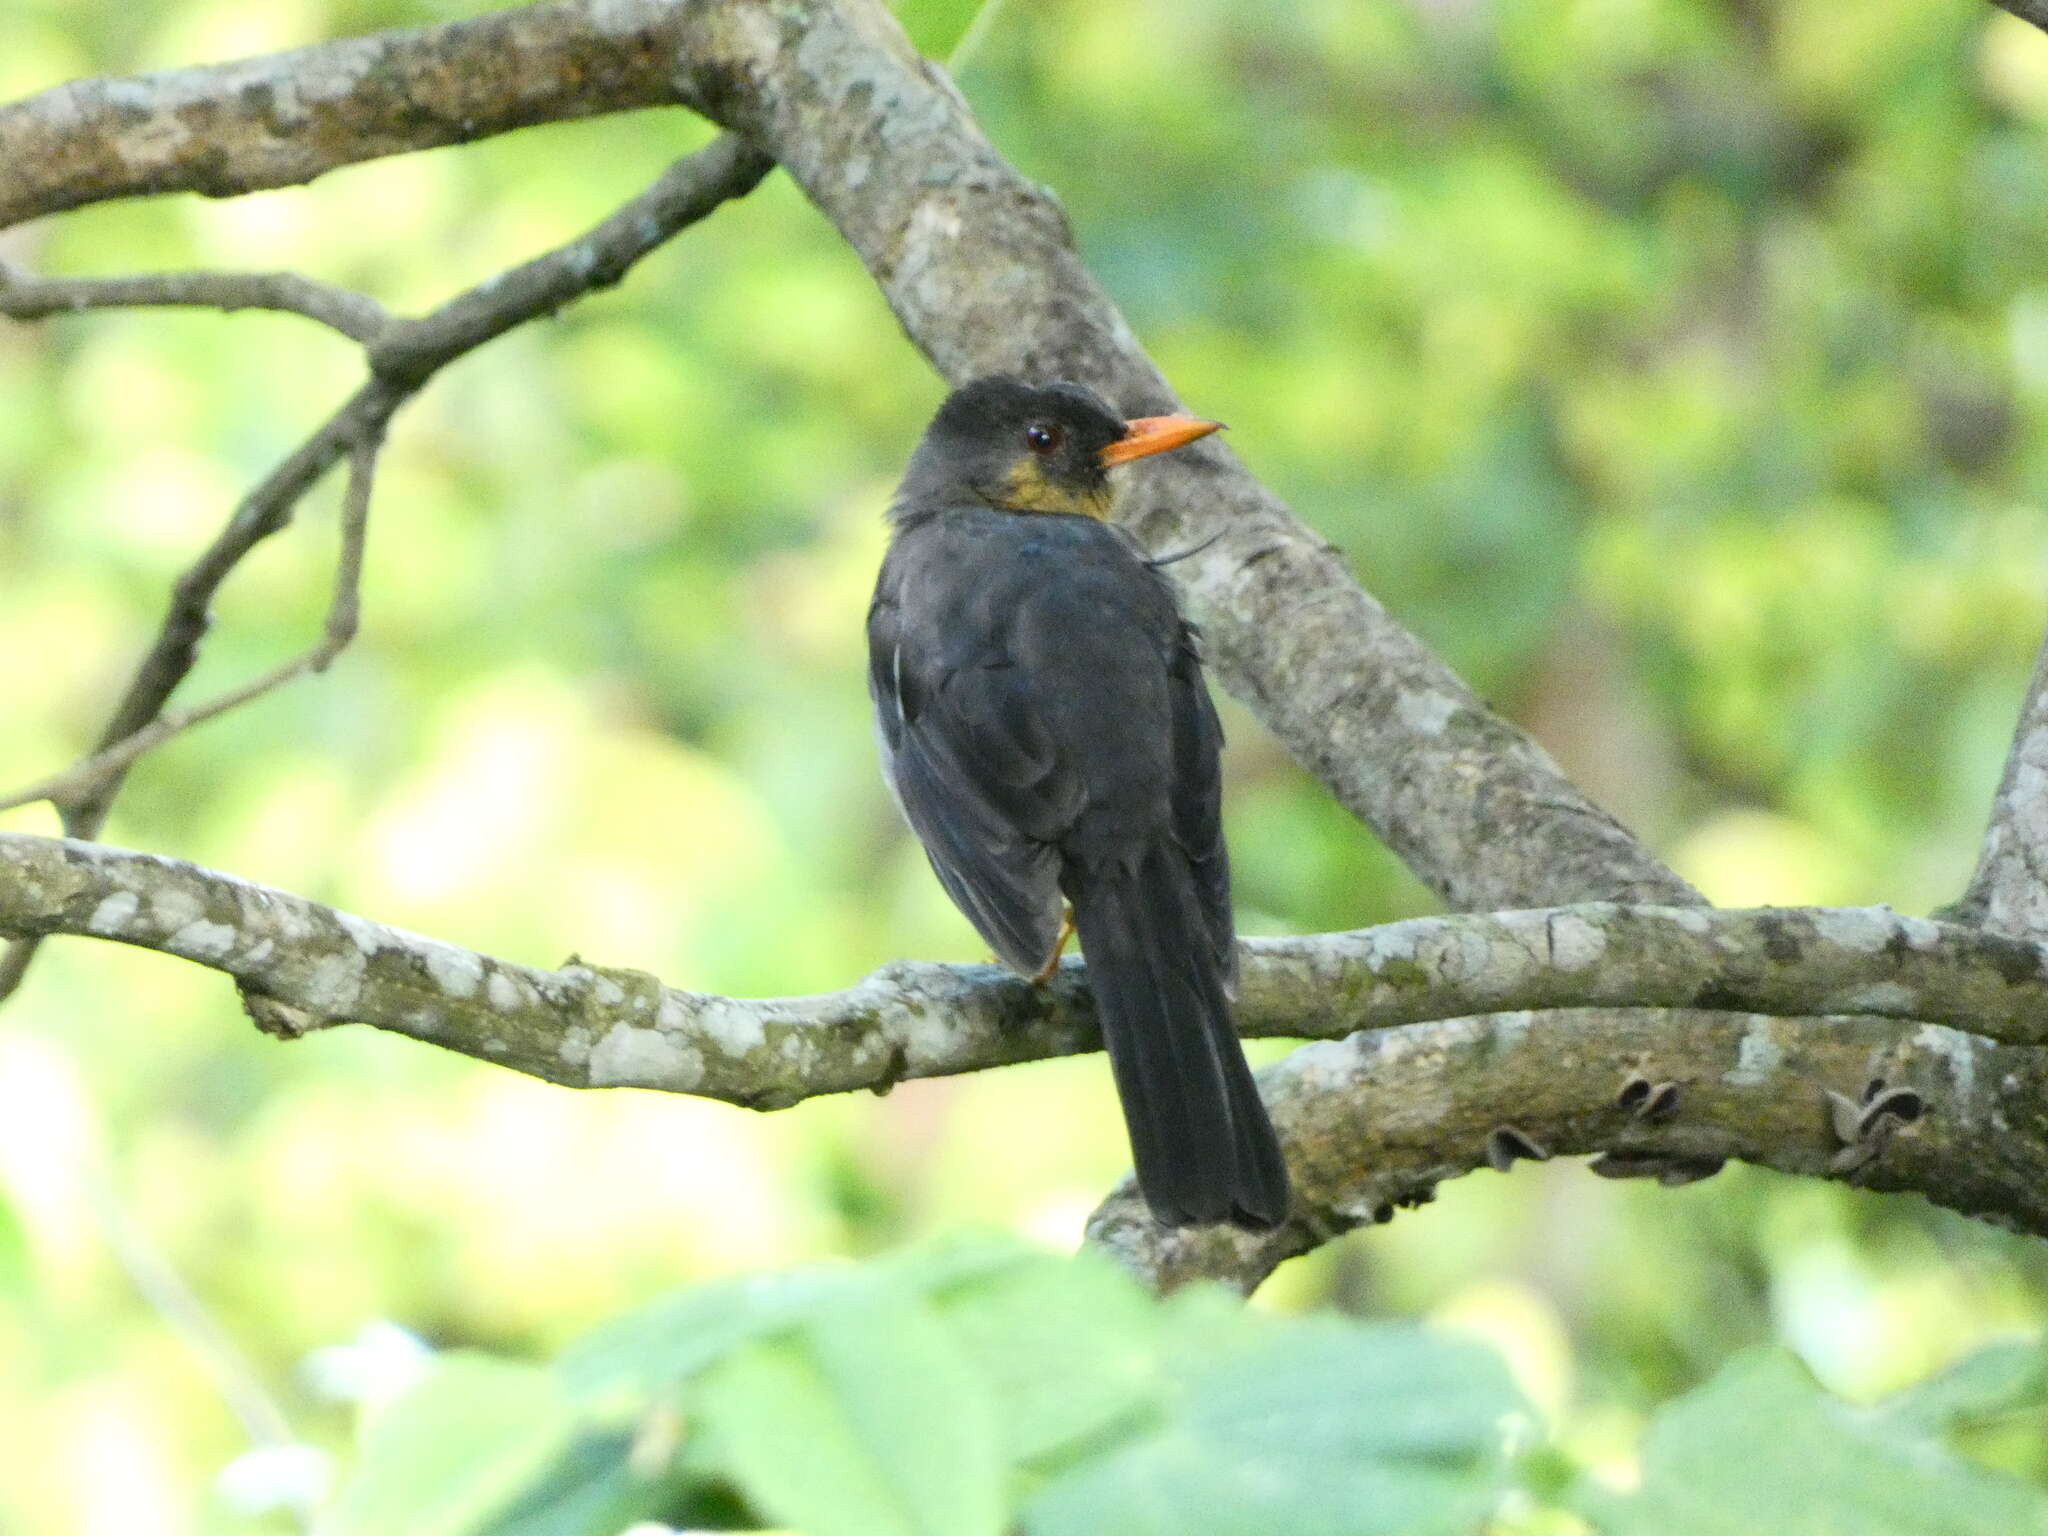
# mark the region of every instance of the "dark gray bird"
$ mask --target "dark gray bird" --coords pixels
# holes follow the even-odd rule
[[[869,614],[870,682],[886,778],[946,891],[1002,960],[1026,976],[1049,976],[1065,940],[1064,907],[1080,940],[1126,1120],[1139,1184],[1155,1217],[1170,1226],[1227,1221],[1258,1230],[1279,1224],[1290,1204],[1285,1164],[1231,1023],[1236,964],[1227,857],[1220,826],[1219,725],[1205,687],[1195,637],[1163,576],[1108,519],[1111,467],[1196,440],[1218,424],[1177,416],[1123,420],[1087,388],[992,377],[963,386],[944,402],[916,451],[890,511],[894,532]]]

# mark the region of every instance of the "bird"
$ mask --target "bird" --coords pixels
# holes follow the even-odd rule
[[[1154,1219],[1169,1228],[1224,1223],[1257,1232],[1280,1225],[1291,1202],[1286,1162],[1233,1027],[1237,964],[1227,851],[1221,827],[1220,725],[1205,684],[1198,641],[1158,563],[1112,520],[1116,468],[1199,440],[1221,424],[1181,414],[1125,419],[1085,385],[993,375],[967,383],[946,397],[917,446],[889,508],[890,538],[867,619],[869,682],[884,778],[945,891],[1004,964],[1041,982],[1053,974],[1070,929],[1078,938],[1127,1128],[1139,1188]]]

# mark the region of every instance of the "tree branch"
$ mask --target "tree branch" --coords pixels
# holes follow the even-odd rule
[[[1302,524],[1212,439],[1134,474],[1120,513],[1156,548],[1207,547],[1171,567],[1203,629],[1217,673],[1275,735],[1455,909],[1485,909],[1599,899],[1691,904],[1700,898],[1562,776],[1543,749],[1494,713],[1351,578],[1338,552]],[[992,147],[941,70],[918,56],[878,0],[806,0],[771,13],[733,4],[699,6],[681,70],[699,106],[766,145],[858,252],[911,337],[952,382],[994,371],[1079,379],[1134,414],[1180,405],[1075,252],[1067,219],[1050,193],[1020,176]],[[735,78],[746,85],[720,94],[713,83]]]
[[[580,297],[616,285],[639,260],[725,203],[749,194],[773,167],[773,160],[735,135],[725,135],[697,153],[677,161],[647,189],[577,239],[471,289],[423,317],[389,329],[370,346],[371,368],[382,377],[402,380],[416,388],[440,368],[521,325],[551,315]]]
[[[1604,1171],[1691,1178],[1733,1156],[1902,1189],[2048,1233],[2040,1166],[2005,1114],[2048,1097],[2037,1048],[2042,956],[2034,945],[1873,912],[1712,913],[1581,907],[1250,945],[1243,1008],[1247,1032],[1364,1036],[1303,1051],[1265,1076],[1303,1190],[1302,1219],[1268,1241],[1161,1235],[1124,1194],[1097,1215],[1097,1236],[1155,1278],[1214,1272],[1252,1283],[1273,1263],[1486,1160],[1604,1147]],[[789,169],[865,262],[912,338],[950,379],[999,370],[1082,379],[1134,413],[1178,403],[1077,257],[1059,205],[997,156],[941,71],[917,57],[877,0],[576,0],[232,64],[70,86],[0,109],[0,224],[106,199],[182,189],[220,195],[307,180],[336,165],[597,112],[681,102],[754,139]],[[0,933],[88,933],[165,950],[236,975],[259,1023],[287,1034],[354,1017],[579,1086],[634,1083],[760,1105],[1094,1047],[1093,1023],[1074,967],[1040,990],[988,968],[896,966],[826,997],[749,1002],[672,991],[633,973],[512,966],[168,861],[76,843],[0,835]],[[1699,898],[1356,586],[1336,555],[1212,442],[1136,475],[1125,516],[1154,547],[1204,546],[1175,567],[1224,681],[1454,908],[1545,906],[1603,898],[1690,908]],[[454,355],[578,294],[573,262],[544,258],[420,321],[375,332],[371,391],[409,393]],[[272,515],[280,527],[301,489],[266,515],[252,500],[190,575],[103,748],[148,725],[191,664],[221,552]],[[608,282],[635,257],[631,230],[579,257]],[[322,474],[337,454],[315,438],[271,482]],[[1888,1018],[1760,1020],[1729,1008],[1800,1014],[1839,1006]],[[764,164],[727,145],[726,171],[749,187]],[[1447,1009],[1488,1015],[1382,1027]],[[2037,0],[2004,0],[2007,10],[2041,24]],[[1674,1015],[1634,1005],[1659,1001],[1711,1010]],[[1626,1011],[1555,1011],[1606,1000]]]
[[[1979,923],[1997,930],[2026,937],[2048,936],[2048,644],[2044,644],[2030,682],[2000,785],[1995,796],[1977,868],[1965,894],[1946,914],[1957,921]]]
[[[1879,1190],[1903,1191],[2012,1229],[2048,1236],[2048,1140],[2015,1129],[2035,1122],[2048,1091],[2048,1054],[1949,1029],[1866,1018],[1770,1018],[1738,1013],[1600,1010],[1505,1014],[1396,1028],[1306,1047],[1260,1075],[1262,1091],[1286,1144],[1296,1189],[1296,1213],[1279,1231],[1257,1236],[1221,1229],[1174,1232],[1156,1227],[1128,1181],[1092,1218],[1089,1237],[1161,1290],[1195,1278],[1219,1279],[1249,1293],[1278,1264],[1347,1231],[1431,1199],[1437,1183],[1520,1157],[1596,1154],[1593,1172],[1682,1183],[1715,1172],[1727,1158]]]
[[[918,56],[878,0],[799,0],[770,10],[743,0],[572,0],[442,26],[308,48],[238,64],[70,86],[0,110],[0,222],[142,191],[232,192],[306,179],[338,164],[450,142],[540,120],[679,101],[752,138],[789,169],[866,263],[910,335],[949,379],[1003,370],[1086,381],[1133,413],[1177,402],[1076,254],[1062,210],[996,154],[941,71]],[[1453,907],[1479,909],[1597,899],[1690,903],[1698,896],[1561,776],[1545,752],[1490,709],[1351,579],[1336,551],[1300,524],[1222,448],[1203,444],[1138,475],[1126,515],[1154,544],[1216,542],[1176,566],[1223,682]],[[649,55],[667,66],[659,91]]]
[[[677,101],[751,133],[795,174],[868,265],[912,336],[950,379],[1007,368],[1092,382],[1131,410],[1169,405],[1173,397],[1076,257],[1057,203],[1000,160],[938,68],[917,57],[877,0],[800,0],[771,12],[738,0],[572,0],[222,65],[72,84],[0,109],[0,223],[116,197],[182,189],[223,195],[306,180],[340,164],[485,136],[523,125]],[[1542,750],[1498,717],[1348,578],[1336,556],[1217,447],[1153,467],[1133,499],[1132,522],[1153,541],[1219,539],[1178,568],[1226,683],[1454,908],[1478,908],[1591,899],[1685,902],[1697,897],[1558,773]],[[2007,9],[2038,22],[2039,0],[2008,0]]]
[[[670,167],[650,188],[581,237],[518,268],[471,288],[424,317],[395,321],[370,299],[285,274],[269,277],[228,274],[176,274],[126,279],[72,281],[6,276],[0,284],[0,313],[11,313],[10,298],[23,294],[26,317],[119,303],[193,303],[219,307],[266,302],[324,319],[346,332],[361,328],[374,375],[345,405],[244,500],[222,532],[175,586],[171,609],[92,756],[34,787],[0,798],[0,810],[42,799],[56,799],[71,836],[95,836],[122,771],[143,752],[190,725],[214,717],[232,704],[187,712],[182,724],[165,730],[164,704],[194,666],[213,597],[254,546],[288,524],[298,503],[351,447],[379,441],[392,416],[444,366],[521,324],[554,312],[579,296],[617,283],[635,262],[728,200],[752,190],[773,163],[729,135]],[[243,703],[277,685],[261,679],[232,700]],[[316,664],[280,669],[293,675],[324,668],[332,653]]]
[[[22,321],[99,308],[198,307],[231,312],[254,309],[296,314],[326,326],[359,343],[373,342],[392,323],[390,314],[372,298],[288,272],[266,273],[177,272],[105,278],[33,278],[0,262],[0,315]]]
[[[2048,1046],[2048,945],[1874,908],[1692,909],[1587,904],[1553,909],[1424,917],[1351,932],[1245,940],[1239,1028],[1247,1036],[1337,1039],[1357,1031],[1495,1012],[1597,1007],[1686,1008],[1792,1015],[1843,1013],[1948,1024],[2015,1046]],[[340,1023],[367,1023],[577,1086],[603,1086],[580,1060],[563,1065],[562,1039],[575,1028],[641,1024],[642,1000],[613,996],[596,983],[609,972],[578,962],[558,973],[509,964],[179,861],[89,842],[0,832],[0,934],[90,936],[146,947],[221,971],[300,1016],[298,1032]],[[849,991],[769,1001],[720,998],[639,981],[667,1036],[711,1064],[700,1082],[657,1073],[629,1084],[750,1103],[794,1089],[800,1098],[1094,1048],[1082,963],[1070,962],[1042,989],[994,965],[893,964]],[[900,1070],[888,1068],[880,1033],[905,1028],[894,994],[943,992],[966,1014],[929,1022],[919,1054]],[[774,1045],[792,1029],[828,1038],[845,1059],[802,1065],[812,1048],[715,1065],[724,1030]],[[536,1007],[533,1049],[497,1050],[506,1021]],[[983,1058],[976,1033],[982,1024],[1017,1034],[997,1058]],[[970,1046],[934,1043],[956,1027]]]
[[[373,379],[246,497],[212,545],[174,585],[170,609],[91,754],[61,773],[0,800],[0,810],[51,798],[68,836],[89,840],[100,832],[129,767],[142,753],[190,725],[223,712],[220,708],[201,709],[192,719],[160,733],[167,700],[196,664],[199,645],[209,627],[211,602],[220,585],[255,544],[285,526],[297,504],[342,456],[359,444],[378,441],[403,397]],[[39,949],[39,937],[17,938],[0,953],[0,1003],[18,990]],[[226,696],[225,709],[269,690],[269,677]],[[345,574],[348,557],[345,543],[342,564]]]
[[[1239,1014],[1244,1034],[1324,1039],[1261,1076],[1303,1194],[1296,1221],[1270,1240],[1161,1234],[1126,1193],[1097,1216],[1096,1234],[1159,1281],[1199,1272],[1252,1280],[1283,1258],[1492,1159],[1601,1151],[1610,1174],[1709,1172],[1728,1156],[1902,1189],[2048,1234],[2048,1143],[1992,1133],[2048,1085],[2048,946],[1873,909],[1656,910],[1598,904],[1544,911],[1424,918],[1359,932],[1247,942]],[[1083,966],[1071,962],[1043,989],[992,966],[893,964],[838,994],[747,1001],[671,989],[649,975],[571,962],[555,972],[511,964],[177,861],[82,842],[0,833],[0,934],[92,936],[172,954],[234,977],[259,1025],[290,1037],[346,1021],[370,1024],[572,1087],[636,1086],[776,1109],[810,1097],[1096,1049],[1099,1044]],[[1893,1131],[1925,1113],[1907,1158],[1887,1150]],[[1855,1007],[1855,1019],[1766,1018]]]
[[[324,671],[352,640],[359,624],[361,577],[369,507],[384,420],[373,417],[364,421],[354,442],[342,517],[342,541],[333,595],[320,637],[309,650],[254,680],[193,708],[162,713],[137,732],[53,777],[0,800],[0,811],[44,800],[67,806],[78,802],[145,753],[189,729],[247,703],[307,674]]]
[[[682,0],[579,0],[514,9],[446,25],[327,43],[244,61],[69,83],[0,109],[0,226],[111,199],[180,191],[226,196],[303,183],[340,166],[426,148],[473,141],[521,127],[673,102],[670,68],[689,5]]]
[[[166,703],[195,666],[214,595],[256,544],[288,525],[299,502],[346,452],[370,450],[351,483],[350,508],[366,516],[375,449],[393,416],[440,368],[518,325],[555,311],[585,293],[617,283],[635,262],[728,200],[752,191],[773,163],[730,135],[671,166],[650,188],[578,239],[460,295],[425,317],[398,322],[367,298],[287,276],[271,283],[236,275],[187,274],[75,284],[0,274],[0,313],[10,294],[70,290],[112,302],[111,293],[126,291],[148,304],[178,292],[206,304],[255,292],[319,305],[326,318],[364,324],[372,376],[341,409],[244,500],[216,540],[175,585],[170,609],[92,754],[72,767],[0,800],[0,810],[45,799],[55,803],[68,836],[96,837],[132,762],[170,737],[250,701],[308,672],[324,670],[353,635],[362,549],[346,537],[325,639],[313,651],[199,708],[166,715]],[[0,1002],[18,989],[38,945],[26,938],[0,952]]]
[[[2048,0],[1993,0],[1994,4],[2023,20],[2048,31]]]

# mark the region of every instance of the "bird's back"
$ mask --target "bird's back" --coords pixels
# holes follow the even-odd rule
[[[1191,644],[1169,587],[1121,533],[1095,520],[1076,516],[1022,516],[963,506],[905,525],[892,545],[878,584],[871,639],[879,626],[899,655],[912,689],[986,695],[983,707],[1030,711],[1033,730],[1057,756],[1077,795],[1069,825],[1042,822],[1035,830],[1064,844],[1067,858],[1092,859],[1155,835],[1169,824],[1176,776],[1173,717],[1188,701],[1175,697],[1174,674]]]

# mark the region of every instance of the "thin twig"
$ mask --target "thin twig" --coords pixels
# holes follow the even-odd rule
[[[36,784],[0,797],[0,811],[44,800],[57,806],[66,836],[88,840],[98,836],[129,767],[144,754],[173,737],[331,664],[354,631],[362,545],[345,534],[334,605],[321,641],[311,651],[203,705],[166,715],[165,704],[195,666],[214,596],[256,544],[288,525],[299,502],[345,453],[357,453],[348,495],[358,521],[366,516],[375,450],[394,414],[444,366],[514,328],[618,282],[637,261],[726,202],[752,190],[775,163],[744,140],[729,133],[670,167],[648,189],[572,242],[465,291],[422,318],[395,321],[374,303],[318,284],[270,286],[245,274],[179,274],[150,278],[93,280],[70,291],[95,303],[44,305],[36,313],[112,305],[118,291],[141,303],[223,301],[291,300],[274,305],[361,331],[373,374],[341,408],[245,498],[218,537],[175,584],[169,611],[91,755]],[[17,990],[40,941],[28,937],[0,951],[0,1003]],[[8,295],[43,282],[0,273],[0,313]]]
[[[194,667],[215,592],[244,556],[263,539],[286,525],[296,504],[353,443],[378,436],[405,396],[375,379],[361,387],[351,399],[244,499],[224,529],[198,561],[174,584],[171,608],[90,757],[46,781],[0,800],[0,811],[47,799],[56,805],[66,836],[88,840],[99,836],[129,766],[157,740],[128,748],[154,728],[170,695]],[[12,941],[0,954],[0,1004],[17,992],[40,947],[40,937]],[[230,696],[221,706],[174,727],[162,739],[247,700]],[[264,678],[243,693],[252,698],[275,684]]]
[[[373,298],[293,273],[174,272],[101,278],[36,277],[0,262],[0,314],[24,322],[58,314],[108,308],[195,307],[231,312],[253,309],[300,315],[367,346],[376,341],[393,322],[391,314]]]
[[[398,325],[370,348],[371,366],[381,376],[416,387],[441,368],[516,327],[551,314],[594,291],[616,285],[638,261],[725,202],[748,194],[774,165],[773,160],[741,138],[727,133],[697,153],[679,160],[643,192],[576,239],[470,289],[421,318]]]
[[[258,543],[287,526],[298,503],[353,446],[367,438],[378,437],[407,394],[377,379],[360,386],[350,400],[246,497],[213,543],[175,584],[169,612],[96,747],[95,754],[121,751],[130,739],[148,728],[196,663],[199,646],[210,624],[210,606],[221,585]],[[96,837],[122,778],[120,768],[92,779],[78,796],[58,802],[68,836]],[[27,803],[22,795],[9,795],[0,805]]]
[[[583,294],[615,284],[636,261],[725,202],[752,189],[773,163],[730,134],[670,167],[651,187],[577,240],[462,293],[421,319],[381,322],[370,354],[374,377],[246,498],[213,544],[175,585],[172,607],[92,757],[27,789],[0,797],[0,810],[51,799],[64,811],[67,836],[95,837],[122,769],[155,745],[313,668],[296,661],[210,705],[184,713],[166,730],[162,706],[193,666],[208,623],[208,610],[221,584],[255,545],[288,524],[294,507],[353,443],[380,438],[390,419],[440,368],[521,324],[554,312]]]
[[[86,1179],[89,1207],[104,1243],[143,1299],[197,1356],[249,1440],[256,1446],[288,1445],[297,1440],[284,1412],[244,1353],[122,1203],[104,1169],[93,1168]]]
[[[151,723],[112,746],[35,785],[0,801],[0,812],[45,799],[63,805],[97,793],[106,779],[130,766],[136,759],[187,730],[250,702],[302,676],[324,671],[355,636],[359,620],[359,592],[369,505],[378,451],[387,417],[370,417],[363,421],[352,454],[342,522],[342,550],[338,561],[335,590],[320,638],[308,651],[248,683],[192,708],[159,714]]]

